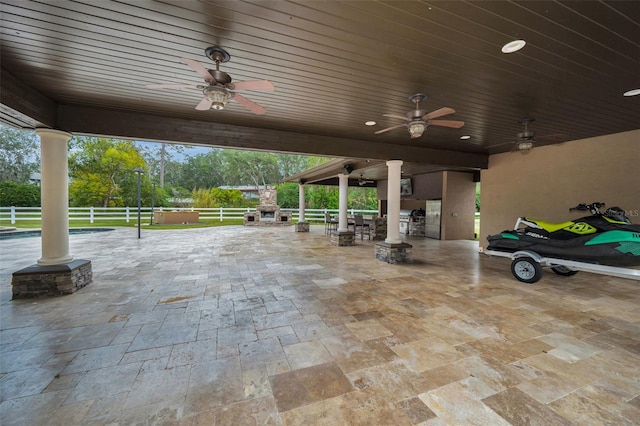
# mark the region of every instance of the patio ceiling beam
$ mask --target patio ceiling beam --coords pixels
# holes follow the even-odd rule
[[[99,135],[130,139],[180,143],[229,148],[239,148],[301,154],[327,156],[362,157],[381,160],[394,159],[440,165],[466,167],[481,169],[488,167],[488,155],[425,148],[412,145],[398,145],[376,142],[323,136],[278,130],[227,124],[151,114],[76,105],[61,104],[58,110],[58,129],[76,134]]]
[[[0,114],[2,121],[14,126],[21,127],[47,127],[56,128],[57,103],[16,78],[3,68],[0,71],[0,83],[1,103]]]

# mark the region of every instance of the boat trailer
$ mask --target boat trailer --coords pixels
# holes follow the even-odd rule
[[[582,271],[636,280],[640,280],[640,269],[626,268],[555,258],[545,257],[535,252],[528,250],[523,250],[512,252],[508,252],[493,250],[489,250],[480,248],[480,252],[490,256],[505,257],[512,259],[511,269],[513,276],[520,281],[531,284],[539,281],[542,277],[542,267],[550,268],[555,273],[562,276],[570,276]]]

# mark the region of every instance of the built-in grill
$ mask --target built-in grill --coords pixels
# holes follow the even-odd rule
[[[404,234],[405,235],[409,234],[409,223],[411,219],[411,216],[412,210],[401,209],[400,212],[399,218],[400,234]]]

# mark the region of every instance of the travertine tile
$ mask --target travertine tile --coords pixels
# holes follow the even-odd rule
[[[286,346],[283,348],[290,366],[295,370],[329,362],[334,359],[320,341],[314,340],[313,341],[303,342]]]
[[[459,424],[501,426],[510,426],[510,423],[497,414],[486,405],[470,396],[466,391],[463,386],[457,383],[453,383],[419,395],[420,398],[436,415],[449,424]]]
[[[558,425],[559,426],[564,425],[569,426],[573,424],[566,419],[560,416],[543,404],[540,403],[516,388],[510,388],[502,392],[491,396],[481,401],[505,419],[514,425],[523,424],[534,426]]]
[[[389,265],[373,257],[374,242],[362,241],[351,247],[331,246],[320,225],[305,234],[283,229],[231,227],[146,231],[139,241],[130,228],[117,229],[97,239],[90,235],[71,236],[72,251],[92,261],[95,282],[71,296],[30,301],[10,301],[9,265],[30,264],[40,256],[38,240],[0,241],[3,257],[0,292],[0,424],[82,424],[148,424],[195,425],[232,424],[303,425],[410,424],[437,426],[464,424],[632,424],[639,417],[640,289],[628,280],[585,274],[569,278],[548,274],[536,285],[523,285],[510,276],[508,261],[478,255],[476,242],[408,238],[414,249],[414,264]]]

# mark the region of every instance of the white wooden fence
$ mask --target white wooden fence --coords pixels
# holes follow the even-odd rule
[[[69,220],[85,220],[94,223],[104,220],[130,222],[137,222],[138,212],[137,207],[112,207],[108,208],[94,207],[69,207]],[[245,212],[255,212],[256,208],[154,208],[153,211],[198,211],[200,220],[206,222],[216,220],[220,221],[238,219],[243,220]],[[14,224],[18,221],[41,221],[41,207],[11,207],[0,207],[0,223],[9,223]],[[325,213],[333,215],[338,214],[338,209],[305,209],[305,221],[324,223]],[[152,211],[151,207],[142,207],[140,211],[141,222],[146,223],[151,222]],[[349,209],[347,214],[354,214],[373,215],[377,214],[377,210],[365,210]],[[293,220],[299,220],[299,209],[284,209],[280,211],[292,212]]]

